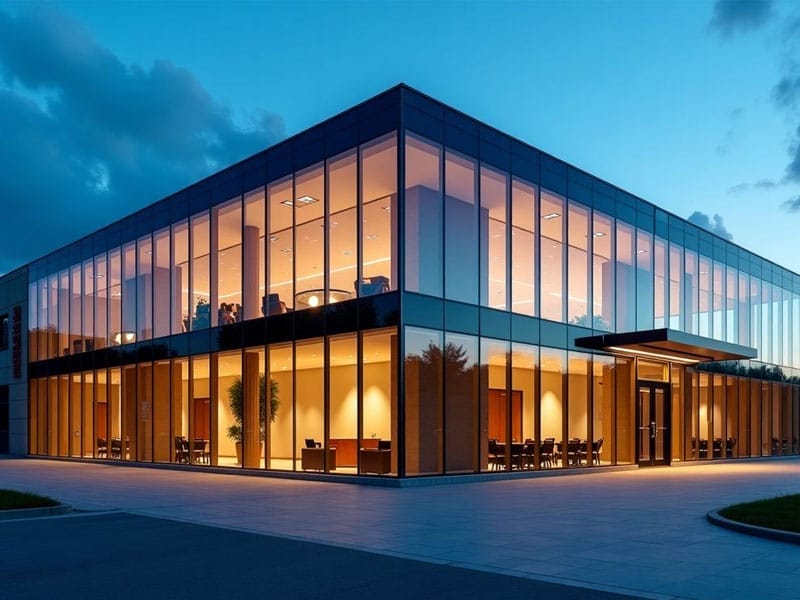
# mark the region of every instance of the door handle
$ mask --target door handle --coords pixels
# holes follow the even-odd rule
[[[650,437],[653,439],[657,438],[656,437],[656,433],[658,428],[656,423],[655,421],[651,421],[649,426],[650,432]]]

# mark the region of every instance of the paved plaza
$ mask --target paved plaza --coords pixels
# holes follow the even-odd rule
[[[446,565],[529,578],[539,581],[652,598],[796,598],[800,566],[800,546],[742,535],[713,526],[705,520],[706,512],[732,503],[800,491],[800,459],[743,461],[732,463],[439,486],[396,489],[354,485],[30,459],[0,459],[0,486],[50,495],[83,511],[116,509],[144,517],[157,517],[323,544]]]

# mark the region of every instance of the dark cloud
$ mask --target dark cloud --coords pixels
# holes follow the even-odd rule
[[[730,37],[735,34],[755,30],[769,21],[773,14],[773,0],[716,0],[713,7],[713,13],[708,25],[709,29],[718,33],[724,37]]]
[[[715,213],[712,217],[700,211],[695,211],[688,217],[688,221],[700,227],[710,231],[723,238],[728,240],[732,240],[734,236],[724,227],[723,218],[719,215]]]
[[[800,196],[785,201],[783,205],[788,211],[793,212],[800,212]]]
[[[786,168],[786,179],[793,182],[800,182],[800,126],[795,131],[793,144],[791,145],[789,150],[791,161]]]
[[[52,7],[38,6],[15,15],[0,10],[0,125],[3,139],[0,150],[4,174],[0,179],[0,202],[10,216],[0,221],[0,272],[31,259],[130,212],[277,141],[285,134],[281,117],[264,111],[252,116],[246,127],[236,123],[230,108],[216,100],[190,72],[164,59],[147,66],[124,63],[108,49],[100,46],[81,25]]]
[[[754,183],[754,187],[760,190],[770,190],[775,188],[779,185],[777,182],[767,179],[762,179]]]
[[[779,108],[792,109],[797,108],[800,100],[800,73],[798,67],[795,65],[790,68],[773,88],[772,96],[775,103]]]
[[[727,191],[728,194],[736,194],[747,191],[752,187],[750,183],[743,182],[730,187]]]

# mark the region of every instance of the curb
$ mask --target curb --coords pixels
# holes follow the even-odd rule
[[[60,504],[55,506],[25,509],[16,509],[0,511],[0,521],[19,519],[33,518],[62,515],[73,511],[73,508],[69,505]]]
[[[718,511],[709,511],[706,515],[707,520],[713,524],[729,530],[758,537],[800,545],[800,533],[793,532],[747,524],[741,522],[728,519],[720,515]]]

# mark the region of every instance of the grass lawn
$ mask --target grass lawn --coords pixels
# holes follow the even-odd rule
[[[719,511],[723,517],[748,524],[800,533],[800,493],[731,506]]]
[[[55,506],[59,503],[48,497],[38,495],[30,493],[19,492],[11,490],[0,489],[0,510],[35,508]]]

